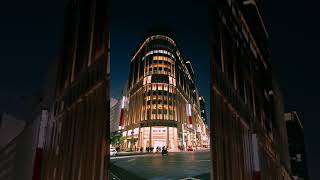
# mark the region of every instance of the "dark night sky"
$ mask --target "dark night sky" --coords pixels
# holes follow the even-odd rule
[[[298,1],[270,0],[265,2],[264,11],[265,21],[268,27],[269,35],[271,42],[273,67],[284,90],[286,109],[288,111],[294,110],[298,112],[304,127],[305,137],[305,141],[307,148],[309,168],[309,173],[312,180],[320,180],[319,166],[320,158],[319,129],[320,125],[319,112],[319,104],[320,100],[319,69],[320,62],[319,47],[320,38],[319,34],[320,30],[320,25],[319,2],[308,0]]]
[[[287,110],[296,110],[299,114],[304,126],[308,155],[308,159],[310,174],[313,180],[319,180],[318,165],[320,161],[320,147],[318,137],[318,131],[320,124],[317,113],[318,103],[320,99],[319,93],[320,89],[317,73],[320,63],[318,46],[320,29],[319,24],[320,16],[317,4],[312,4],[311,0],[297,1],[273,0],[275,1],[265,1],[265,5],[263,10],[271,42],[273,65],[284,91]],[[0,57],[1,61],[0,72],[0,112],[14,110],[18,111],[17,102],[20,96],[29,96],[37,93],[44,83],[46,74],[50,65],[55,60],[61,44],[63,28],[63,0],[13,0],[1,0],[0,13],[1,26],[0,31]],[[132,54],[150,26],[159,23],[166,23],[175,31],[181,52],[192,61],[196,74],[197,83],[201,93],[206,97],[207,103],[209,97],[208,86],[209,66],[208,28],[207,24],[208,18],[206,2],[194,1],[179,1],[167,0],[154,2],[143,0],[145,1],[130,1],[126,3],[119,1],[113,1],[111,40],[111,95],[117,97],[128,75],[129,62]]]

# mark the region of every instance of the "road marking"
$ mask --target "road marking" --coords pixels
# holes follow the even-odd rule
[[[120,180],[121,180],[121,179],[111,172],[109,173],[113,176],[115,176],[111,179]]]
[[[129,162],[134,161],[136,159],[131,159],[129,160],[127,161]]]
[[[199,179],[191,177],[186,177],[188,178],[180,179],[181,180],[202,180],[200,179]]]

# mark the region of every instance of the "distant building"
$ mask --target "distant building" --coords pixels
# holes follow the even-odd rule
[[[204,97],[200,96],[199,98],[200,106],[201,117],[206,124],[207,124],[207,118],[206,109]]]
[[[12,115],[5,113],[4,112],[1,116],[0,123],[0,149],[1,149],[7,145],[17,136],[22,132],[24,128],[26,123],[22,120],[19,120],[12,116]]]
[[[118,99],[111,98],[110,103],[110,133],[111,133],[115,132],[119,130],[119,123],[120,115],[121,105],[121,101],[117,100]]]
[[[308,170],[307,165],[307,160],[305,147],[304,138],[303,126],[302,125],[298,115],[294,110],[293,112],[285,113],[285,118],[287,130],[288,138],[289,150],[291,162],[291,172],[294,178],[294,180],[309,180]]]
[[[2,180],[6,180],[13,179],[13,177],[15,173],[15,165],[16,149],[17,143],[16,145],[15,140],[23,130],[25,126],[25,122],[21,120],[17,120],[16,118],[11,115],[5,113],[1,115],[0,124],[0,179]]]
[[[0,154],[0,180],[20,180],[24,179],[27,180],[36,179],[40,178],[43,144],[44,146],[45,129],[48,118],[48,114],[47,110],[42,109],[35,117],[36,117],[33,121],[29,121],[27,124],[22,121],[17,120],[11,115],[5,114],[2,116],[0,132],[1,143]],[[12,132],[8,133],[11,128]]]
[[[282,91],[280,86],[275,78],[273,78],[273,92],[272,90],[273,98],[272,98],[274,105],[273,107],[274,111],[274,119],[275,121],[273,129],[274,133],[274,138],[275,144],[279,145],[277,147],[279,154],[281,177],[282,175],[282,180],[291,180],[292,178],[290,174],[290,163],[288,145],[288,141],[286,125],[284,118],[284,103]]]

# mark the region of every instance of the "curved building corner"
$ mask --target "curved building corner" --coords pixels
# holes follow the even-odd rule
[[[127,91],[126,95],[122,98],[120,119],[119,124],[124,140],[121,148],[132,150],[143,151],[150,147],[156,148],[165,146],[171,151],[185,150],[189,149],[206,148],[209,146],[208,128],[201,116],[199,97],[199,93],[194,82],[194,74],[191,63],[183,58],[174,40],[165,35],[152,35],[147,37],[143,43],[138,48],[131,60]]]

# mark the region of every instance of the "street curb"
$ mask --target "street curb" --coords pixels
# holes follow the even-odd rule
[[[127,156],[134,155],[139,155],[152,154],[158,154],[156,153],[122,153],[121,154],[117,154],[114,156],[111,157]]]

